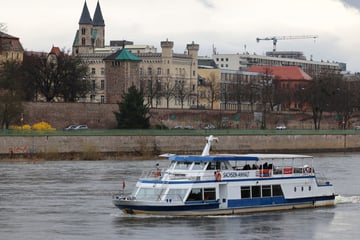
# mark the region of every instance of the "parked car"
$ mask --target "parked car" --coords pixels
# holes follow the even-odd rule
[[[86,125],[70,125],[65,128],[63,129],[66,131],[81,130],[87,130],[88,128],[88,126]]]
[[[355,125],[354,130],[360,130],[360,126],[356,126]]]
[[[288,128],[284,125],[278,125],[277,127],[276,125],[276,130],[285,130]]]
[[[75,127],[77,127],[77,125],[70,125],[66,127],[62,130],[69,131],[70,130],[74,130]]]
[[[87,130],[88,128],[88,126],[86,125],[78,125],[72,130]]]
[[[184,126],[184,129],[190,130],[194,130],[194,127],[190,125],[186,125],[188,126]]]
[[[213,124],[209,124],[205,126],[204,129],[208,130],[212,129],[216,129],[216,128]]]

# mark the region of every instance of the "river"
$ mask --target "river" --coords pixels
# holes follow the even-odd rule
[[[195,239],[306,239],[357,239],[360,234],[360,228],[358,222],[360,218],[360,154],[356,153],[347,154],[327,154],[315,156],[315,169],[325,174],[334,185],[338,195],[335,207],[254,214],[249,214],[238,216],[194,217],[171,217],[131,216],[122,214],[112,203],[112,193],[121,190],[123,180],[125,180],[126,190],[131,190],[143,169],[153,167],[158,161],[163,168],[169,164],[167,160],[155,161],[151,160],[145,161],[60,161],[20,162],[0,161],[0,240],[16,240],[25,239],[29,240],[68,239],[81,240],[104,239],[154,239],[158,240]]]

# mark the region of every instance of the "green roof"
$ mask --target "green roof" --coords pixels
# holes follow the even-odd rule
[[[123,49],[122,49],[115,59],[116,60],[123,61],[121,60],[127,61],[125,60],[130,61],[142,61],[142,59],[128,51],[129,50]]]
[[[141,61],[143,60],[139,57],[133,54],[124,48],[120,50],[109,56],[105,58],[105,60],[126,61]]]

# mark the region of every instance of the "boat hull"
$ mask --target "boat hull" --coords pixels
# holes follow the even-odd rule
[[[133,201],[114,199],[113,201],[114,205],[127,214],[142,214],[151,215],[174,216],[200,216],[223,215],[235,215],[251,213],[258,213],[263,212],[278,211],[322,207],[330,207],[335,205],[335,195],[327,196],[319,197],[318,200],[313,199],[302,199],[287,201],[278,204],[268,205],[243,206],[228,208],[220,208],[220,204],[215,202],[211,203],[190,204],[172,205],[164,205],[156,203],[152,204],[148,202],[146,203],[139,201]]]

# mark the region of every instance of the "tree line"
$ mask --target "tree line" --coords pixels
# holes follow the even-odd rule
[[[57,101],[68,102],[76,102],[81,98],[86,96],[92,89],[88,76],[88,66],[83,64],[80,59],[62,52],[54,56],[44,54],[40,55],[38,54],[24,53],[23,62],[11,61],[5,61],[0,66],[0,128],[8,128],[10,123],[17,120],[23,111],[22,102],[27,101],[40,101],[53,102]]]

